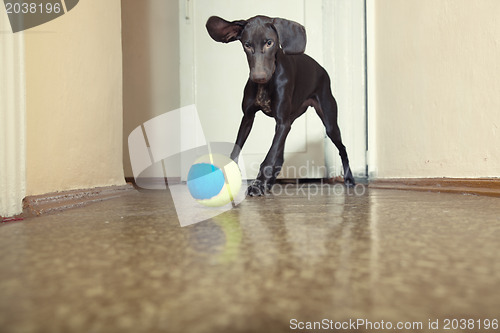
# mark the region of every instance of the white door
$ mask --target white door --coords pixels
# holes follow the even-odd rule
[[[321,10],[321,1],[289,0],[270,1],[266,0],[237,1],[232,0],[180,0],[181,8],[180,24],[181,38],[181,103],[185,105],[195,103],[198,110],[207,141],[235,142],[236,137],[242,115],[241,105],[244,87],[248,78],[249,71],[246,57],[239,42],[224,44],[213,41],[206,31],[205,24],[208,18],[213,15],[219,16],[229,21],[248,18],[260,14],[272,17],[281,17],[293,20],[305,25],[308,33],[308,43],[306,52],[321,62],[317,57],[322,55],[321,42],[314,44],[315,34],[311,31],[321,29],[321,23],[316,20],[312,21],[309,27],[306,13]],[[313,110],[309,110],[306,115],[296,120],[288,137],[285,148],[285,163],[280,178],[320,178],[325,176],[324,161],[324,130],[321,122]],[[258,168],[270,147],[274,133],[275,120],[259,112],[256,117],[252,131],[242,151],[247,177],[255,178],[258,172]]]
[[[237,41],[226,44],[218,43],[212,40],[206,31],[205,24],[208,18],[213,15],[219,16],[229,21],[249,18],[256,15],[285,18],[301,23],[306,27],[307,41],[306,53],[324,66],[324,56],[332,56],[323,49],[324,33],[325,27],[331,28],[330,22],[326,27],[323,23],[324,0],[179,0],[180,8],[180,40],[181,60],[180,73],[182,106],[195,104],[199,114],[205,136],[208,142],[234,142],[236,137],[242,115],[241,105],[244,87],[248,78],[249,68],[241,44]],[[323,124],[311,107],[304,115],[295,121],[286,142],[285,151],[285,162],[279,178],[322,178],[328,175],[325,165],[325,132]],[[259,111],[249,137],[242,151],[244,159],[247,178],[251,179],[256,177],[260,165],[270,147],[274,133],[275,121]],[[341,172],[340,160],[332,159],[327,153],[328,163],[333,165],[337,173]],[[364,136],[364,124],[361,130]],[[328,150],[335,149],[328,146]]]

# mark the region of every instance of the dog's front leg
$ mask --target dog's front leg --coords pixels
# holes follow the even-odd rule
[[[281,123],[281,122],[276,125],[275,135],[270,149],[265,159],[261,164],[259,173],[256,179],[248,188],[247,195],[252,196],[260,196],[265,194],[266,190],[270,190],[281,170],[284,160],[284,150],[286,138],[291,128],[291,123]]]

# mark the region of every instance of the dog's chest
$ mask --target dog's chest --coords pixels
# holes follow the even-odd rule
[[[262,111],[269,115],[272,113],[271,104],[271,99],[268,91],[263,85],[259,85],[255,102],[256,105],[261,108]]]

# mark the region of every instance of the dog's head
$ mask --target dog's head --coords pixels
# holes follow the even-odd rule
[[[229,22],[219,17],[213,16],[207,20],[206,27],[209,34],[215,41],[225,43],[239,40],[242,44],[247,57],[250,69],[250,78],[253,82],[261,84],[267,83],[273,75],[276,68],[276,54],[280,49],[286,54],[300,54],[305,51],[306,43],[306,37],[305,28],[298,23],[289,20],[278,18],[272,18],[264,16],[256,16],[247,20],[241,20]]]

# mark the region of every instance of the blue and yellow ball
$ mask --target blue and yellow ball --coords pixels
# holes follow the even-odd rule
[[[233,201],[241,189],[242,181],[241,173],[237,164],[232,160],[224,155],[216,154],[207,154],[197,159],[190,168],[187,178],[187,186],[192,197],[198,202],[203,205],[211,207],[218,207],[223,206]]]

